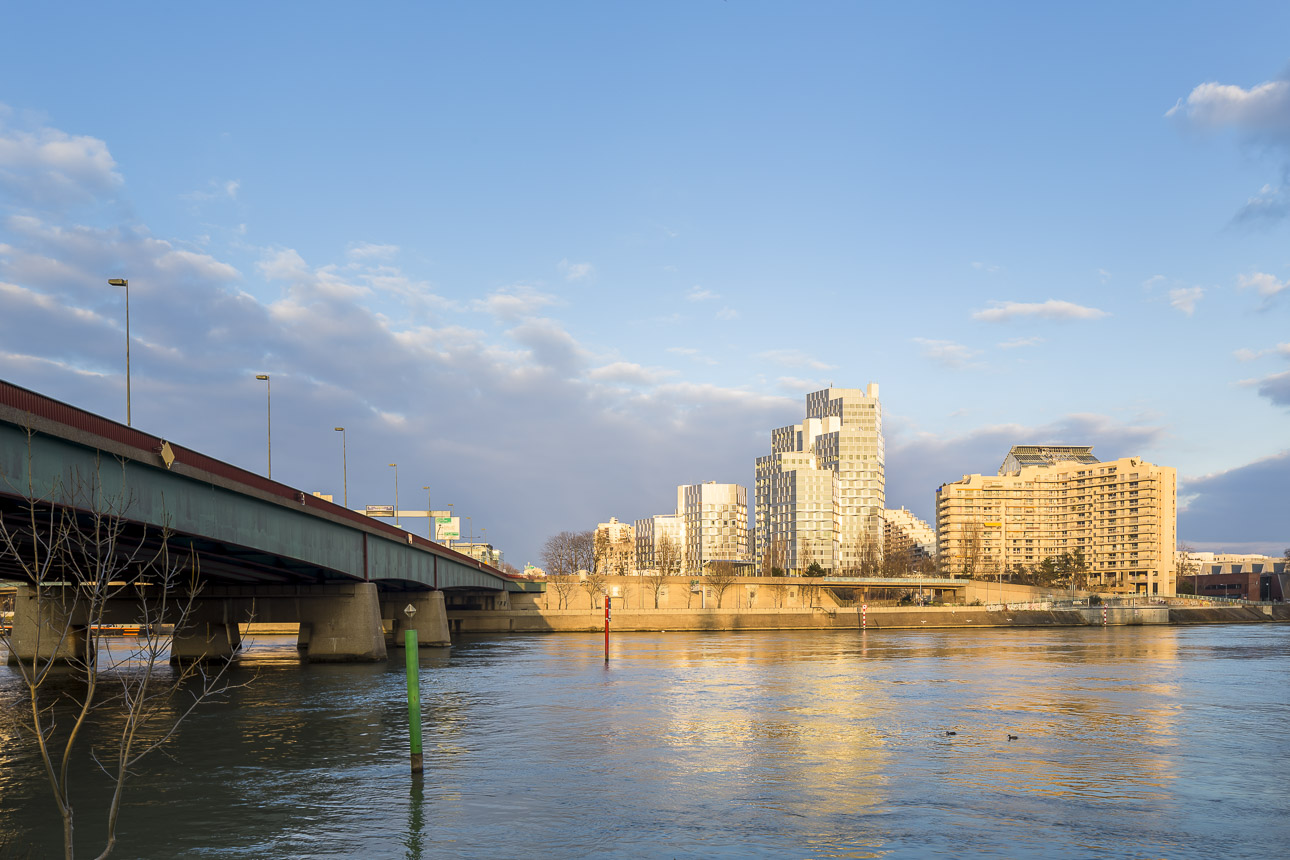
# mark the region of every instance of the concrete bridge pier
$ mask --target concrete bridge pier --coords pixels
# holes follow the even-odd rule
[[[309,662],[375,662],[387,659],[387,651],[382,627],[378,589],[373,582],[329,584],[323,593],[307,601],[301,601],[300,642]]]
[[[172,664],[230,659],[242,648],[242,640],[238,624],[221,621],[193,621],[183,627],[174,631],[170,652],[170,660]]]
[[[77,622],[63,602],[48,592],[42,600],[32,586],[19,586],[14,597],[12,628],[9,640],[8,664],[15,665],[19,660],[30,663],[33,659],[67,661],[84,659],[88,630],[86,624]]]
[[[417,630],[417,642],[419,647],[441,647],[451,645],[444,594],[440,590],[425,592],[403,593],[395,595],[388,595],[382,604],[382,617],[393,619],[392,646],[403,647],[406,629]],[[405,611],[409,604],[416,610],[410,619]]]

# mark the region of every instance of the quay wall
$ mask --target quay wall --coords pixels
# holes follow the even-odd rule
[[[611,629],[616,632],[826,629],[872,629],[1100,626],[1103,622],[1103,607],[1052,608],[1010,608],[979,606],[948,606],[940,607],[870,607],[864,613],[857,607],[750,609],[612,609]],[[577,609],[569,610],[515,609],[498,611],[449,610],[448,616],[451,633],[482,633],[595,632],[604,630],[604,610]],[[1163,605],[1107,606],[1106,615],[1107,626],[1158,624],[1248,623],[1290,621],[1290,606],[1174,607]]]

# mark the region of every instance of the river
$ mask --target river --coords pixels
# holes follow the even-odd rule
[[[299,665],[292,638],[263,638],[243,658],[234,677],[250,683],[195,711],[162,756],[146,759],[127,791],[116,856],[126,858],[713,857],[834,858],[1001,857],[1268,858],[1284,856],[1290,835],[1285,779],[1290,753],[1290,624],[1191,627],[620,634],[606,666],[599,636],[575,634],[474,638],[420,655],[426,774],[418,781],[408,774],[407,721],[402,651],[381,665]],[[0,858],[62,856],[58,818],[36,758],[10,724],[0,732]],[[100,848],[107,780],[84,767],[76,784],[81,856]],[[17,705],[16,670],[0,667],[0,709],[13,716]],[[89,737],[102,744],[104,726]]]

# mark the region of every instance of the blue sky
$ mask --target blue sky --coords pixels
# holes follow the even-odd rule
[[[341,494],[339,424],[348,427],[350,506],[393,501],[391,461],[398,461],[402,507],[451,502],[517,564],[537,560],[547,534],[669,511],[676,484],[712,480],[752,484],[753,458],[768,451],[770,429],[801,419],[806,391],[879,382],[886,415],[888,503],[930,517],[936,486],[971,472],[994,471],[1012,443],[1093,444],[1102,458],[1139,455],[1180,470],[1180,538],[1198,548],[1277,552],[1290,541],[1290,231],[1290,7],[1280,3],[1078,5],[692,2],[667,3],[144,4],[14,7],[0,81],[0,378],[124,419],[124,298],[105,279],[130,278],[134,425],[252,469],[264,467],[264,393],[255,373],[273,374],[274,477],[301,488]]]

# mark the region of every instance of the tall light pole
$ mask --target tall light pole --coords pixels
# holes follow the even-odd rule
[[[267,423],[268,447],[268,477],[272,479],[271,440],[271,387],[270,376],[267,374],[257,374],[255,378],[266,382],[266,401]]]
[[[428,533],[429,539],[433,542],[435,539],[435,520],[430,502],[430,496],[429,492],[431,488],[428,486],[423,486],[422,489],[427,491],[427,507]]]
[[[348,509],[347,492],[347,449],[345,431],[345,427],[335,427],[334,430],[342,434],[343,480],[343,492],[344,506]]]
[[[468,539],[473,551],[474,546],[473,535],[473,522],[471,521],[471,517],[467,516],[466,519],[470,525],[469,532],[469,537]]]
[[[399,525],[398,487],[398,480],[397,463],[387,464],[394,469],[394,475],[395,495],[394,504],[395,526]]]
[[[128,279],[113,278],[108,280],[109,286],[117,286],[125,288],[126,332],[127,385],[127,426],[132,426],[131,421],[131,382],[130,359],[130,337],[128,291]]]

